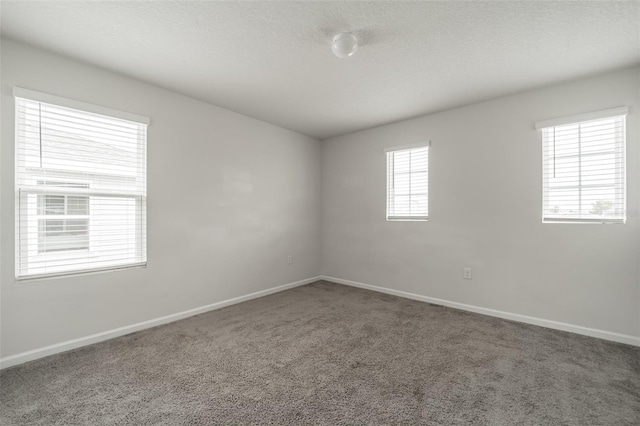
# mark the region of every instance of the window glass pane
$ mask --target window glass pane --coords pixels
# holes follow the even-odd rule
[[[581,154],[587,154],[601,152],[612,151],[616,149],[616,140],[622,135],[619,135],[615,119],[608,119],[604,120],[598,120],[581,125]]]
[[[38,214],[43,215],[63,215],[65,212],[65,196],[49,195],[38,195]]]
[[[412,173],[411,178],[411,186],[410,184],[411,193],[415,195],[426,195],[427,191],[428,183],[428,173],[425,171],[419,171]]]
[[[624,144],[624,116],[546,128],[543,130],[543,219],[585,220],[600,221],[604,218],[625,221]]]
[[[551,144],[550,148],[552,149],[551,155],[556,156],[563,156],[578,155],[579,151],[579,148],[577,144],[579,133],[579,127],[576,123],[571,125],[556,126],[555,131],[551,128],[550,133]]]
[[[552,187],[579,185],[580,181],[579,167],[580,161],[580,157],[576,156],[572,156],[570,157],[557,157],[555,163],[555,167],[552,166],[547,172],[549,176],[549,185]]]
[[[562,216],[579,215],[579,188],[568,188],[564,189],[549,190],[547,194],[548,199],[547,204],[548,208],[546,213],[552,216]]]
[[[393,200],[393,204],[395,212],[396,212],[395,216],[409,216],[410,210],[410,195],[396,195]]]
[[[67,196],[67,214],[72,215],[89,215],[89,198],[81,196]]]
[[[411,199],[411,216],[427,216],[427,201],[425,197],[417,196],[419,197],[413,196]]]
[[[581,169],[582,185],[586,186],[591,185],[615,185],[616,179],[616,170],[618,167],[616,155],[612,154],[604,155],[593,155],[581,158]]]
[[[581,200],[582,202],[582,209],[587,215],[602,216],[610,216],[615,213],[616,203],[616,190],[614,185],[609,187],[583,188]]]
[[[70,219],[65,221],[65,235],[88,235],[89,228],[88,219]]]
[[[393,153],[394,165],[394,172],[396,175],[401,174],[405,174],[410,172],[410,151],[401,151]]]
[[[38,251],[42,253],[57,251],[89,249],[89,230],[88,219],[76,220],[63,220],[39,219],[38,246]]]
[[[64,231],[64,220],[41,219],[39,222],[39,235],[42,240],[47,237],[63,235]]]
[[[410,185],[411,175],[408,171],[400,173],[396,173],[394,176],[394,180],[393,184],[394,194],[399,195],[409,195],[410,191]]]
[[[427,161],[428,153],[428,148],[418,148],[410,151],[411,155],[411,168],[412,172],[426,172],[428,163]]]

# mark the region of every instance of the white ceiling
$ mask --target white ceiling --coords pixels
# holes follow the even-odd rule
[[[2,35],[119,72],[321,139],[573,78],[640,63],[640,2],[572,2],[477,1],[473,2],[233,2],[193,1],[171,2],[61,2],[2,2]],[[330,38],[338,31],[353,31],[363,42],[355,56],[343,61],[331,55]]]

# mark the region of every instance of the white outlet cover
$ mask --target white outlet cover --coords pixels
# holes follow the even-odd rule
[[[472,268],[464,268],[464,272],[463,275],[465,279],[472,279]]]

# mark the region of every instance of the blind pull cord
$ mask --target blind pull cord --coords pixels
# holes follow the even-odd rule
[[[554,125],[553,130],[554,133],[553,138],[553,152],[554,150],[553,159],[554,164],[553,169],[553,177],[556,178],[556,128]]]
[[[44,167],[43,166],[42,145],[42,104],[38,102],[39,110],[39,152],[40,168]]]

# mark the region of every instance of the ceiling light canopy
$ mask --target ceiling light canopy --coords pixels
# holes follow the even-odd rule
[[[332,46],[332,51],[338,58],[345,59],[352,56],[356,52],[358,48],[358,41],[356,37],[351,33],[347,32],[343,32],[334,36]]]

